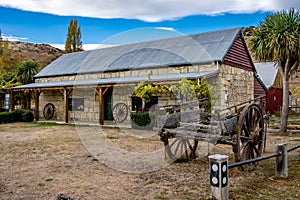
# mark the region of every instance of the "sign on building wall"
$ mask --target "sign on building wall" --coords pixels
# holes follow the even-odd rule
[[[5,97],[5,109],[8,110],[9,110],[9,99],[10,95],[8,94],[6,94]]]

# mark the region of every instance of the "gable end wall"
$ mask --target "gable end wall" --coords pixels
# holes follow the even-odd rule
[[[220,97],[220,101],[218,107],[221,109],[240,103],[244,102],[250,99],[253,99],[254,93],[254,79],[253,72],[230,66],[226,65],[221,65],[220,68],[219,77],[221,86]],[[224,98],[225,97],[225,93],[227,93],[227,103]]]
[[[245,43],[241,37],[237,37],[232,46],[226,55],[224,59],[223,64],[224,64],[239,68],[249,71],[253,71],[253,65],[251,59],[249,55],[248,50]]]

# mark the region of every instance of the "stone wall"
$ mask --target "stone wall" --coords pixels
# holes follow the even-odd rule
[[[84,106],[82,111],[69,111],[69,120],[70,122],[74,121],[74,119],[83,121],[88,122],[92,121],[92,122],[96,121],[95,122],[99,120],[99,105],[98,96],[95,91],[95,89],[74,89],[72,93],[69,97],[70,98],[83,98],[84,100]],[[64,101],[62,92],[58,90],[46,90],[41,93],[40,97],[39,112],[40,110],[39,115],[41,119],[44,119],[43,112],[44,107],[47,103],[51,103],[55,106],[55,110],[53,118],[53,120],[57,120],[62,121],[64,120]]]
[[[84,107],[82,111],[69,111],[69,119],[72,120],[87,122],[95,122],[99,121],[99,98],[94,88],[75,88],[69,98],[83,98],[84,100]]]
[[[131,104],[131,97],[134,93],[134,87],[133,85],[129,85],[127,86],[119,86],[113,87],[112,102],[112,107],[113,107],[118,103],[123,103],[127,105],[128,107],[128,114],[127,119],[122,123],[130,125],[130,120]]]
[[[231,67],[226,65],[222,65],[219,69],[219,81],[221,86],[220,95],[220,102],[219,106],[222,108],[228,107],[254,98],[254,77],[253,72],[249,71],[246,71],[242,69]],[[227,101],[225,101],[225,93],[227,93]]]
[[[36,82],[64,81],[73,80],[80,80],[106,78],[134,76],[142,76],[164,74],[186,73],[193,72],[200,72],[211,71],[219,69],[219,76],[208,80],[210,84],[215,86],[213,97],[217,97],[215,105],[215,109],[221,109],[253,98],[254,94],[254,79],[253,72],[246,71],[241,69],[232,67],[225,65],[215,66],[217,65],[194,65],[192,66],[185,66],[148,69],[119,72],[92,74],[49,78],[37,79]],[[95,88],[86,88],[82,89],[74,89],[70,98],[84,98],[84,111],[69,111],[69,120],[78,119],[82,121],[91,121],[95,122],[99,121],[99,101],[97,93],[95,92]],[[42,112],[46,104],[50,102],[54,104],[56,111],[55,109],[54,119],[63,120],[63,94],[58,90],[46,90],[41,93],[40,100],[40,116],[43,116]],[[118,103],[124,103],[128,106],[130,114],[131,108],[131,97],[133,94],[134,88],[136,84],[132,84],[130,85],[117,85],[113,86],[112,107]],[[175,95],[170,93],[160,93],[155,96],[159,96],[158,101],[158,105],[171,105],[176,103]],[[130,123],[129,115],[125,123]],[[225,101],[225,94],[227,94],[227,101]]]
[[[46,104],[51,103],[54,105],[55,109],[53,119],[59,120],[63,121],[64,120],[63,116],[64,117],[63,109],[64,103],[63,94],[58,90],[44,90],[40,95],[39,111],[39,115],[40,119],[44,119],[43,112],[43,110]]]

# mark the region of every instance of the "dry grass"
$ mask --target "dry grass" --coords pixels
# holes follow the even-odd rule
[[[56,126],[43,124],[42,126],[34,124],[14,123],[16,124],[0,124],[0,199],[55,199],[60,194],[64,194],[75,199],[210,199],[208,165],[207,157],[199,158],[193,161],[174,163],[157,171],[138,174],[126,173],[109,168],[94,158],[84,147],[78,135],[74,126]],[[300,167],[300,149],[291,152],[289,159],[289,179],[283,179],[274,177],[274,160],[269,160],[259,163],[258,168],[250,172],[241,172],[236,169],[230,170],[230,199],[299,199]],[[122,133],[117,129],[108,129],[105,136],[115,145],[135,151],[155,149],[163,145],[156,136],[143,139]],[[273,134],[269,134],[266,154],[274,152],[274,145],[279,143],[288,142],[289,147],[299,143],[299,135],[284,136]],[[232,159],[231,146],[217,145],[209,153],[228,153]],[[202,143],[202,150],[208,149],[208,143]]]

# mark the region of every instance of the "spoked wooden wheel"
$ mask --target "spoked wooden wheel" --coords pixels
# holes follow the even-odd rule
[[[53,104],[51,103],[47,103],[49,104],[46,104],[43,111],[43,115],[46,120],[48,120],[52,119],[52,118],[54,114],[55,108]]]
[[[122,103],[117,103],[113,108],[113,117],[115,121],[119,123],[124,122],[128,115],[128,106],[126,104]]]
[[[255,104],[250,104],[243,109],[240,115],[238,123],[237,141],[236,148],[237,150],[235,158],[236,158],[236,162],[253,159],[261,156],[264,143],[264,121],[262,113],[260,108]],[[256,163],[248,164],[249,165],[244,165],[240,168],[251,170],[257,165],[257,161]]]
[[[166,156],[171,162],[181,159],[188,159],[195,158],[196,156],[196,152],[195,154],[198,144],[198,140],[195,140],[183,138],[170,138],[165,146],[165,150]]]

